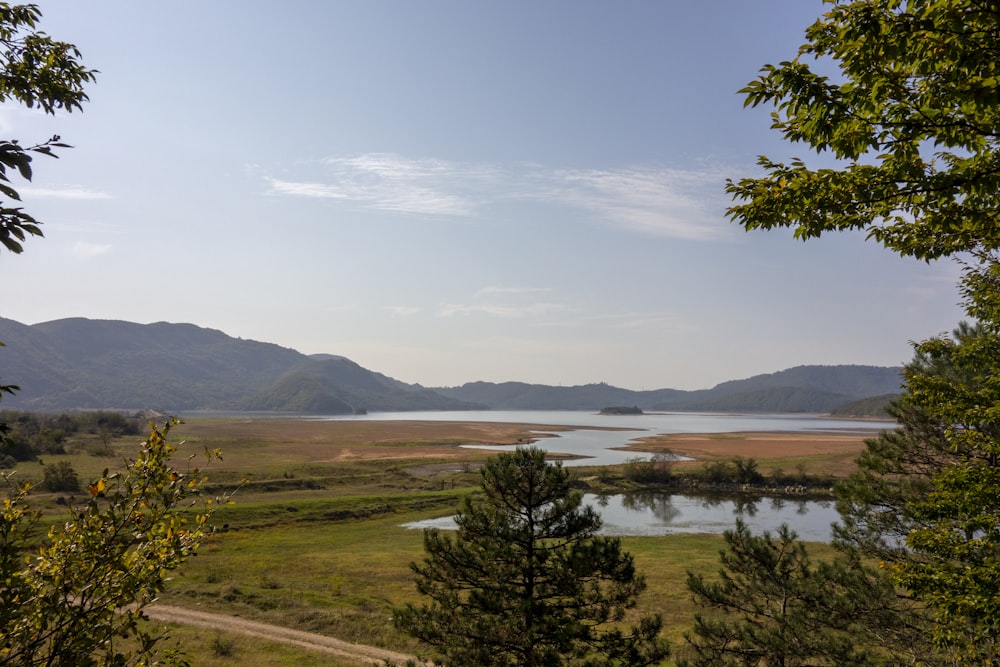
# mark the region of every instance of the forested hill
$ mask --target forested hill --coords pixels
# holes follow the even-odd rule
[[[899,369],[865,366],[802,366],[777,373],[724,383],[703,392],[668,389],[633,391],[601,383],[570,387],[509,383],[474,382],[457,387],[429,389],[418,385],[410,385],[362,367],[346,358],[330,354],[308,356],[273,344],[234,338],[220,331],[184,324],[147,324],[75,318],[30,325],[0,318],[0,383],[20,385],[21,389],[15,396],[5,396],[0,408],[34,410],[102,409],[152,409],[175,413],[198,410],[288,412],[318,414],[342,414],[363,409],[370,411],[493,409],[599,410],[610,405],[634,405],[645,410],[787,412],[828,412],[850,402],[899,392]]]
[[[648,411],[775,412],[804,412],[825,413],[855,402],[876,397],[883,401],[888,400],[886,396],[900,394],[901,368],[852,365],[826,366],[813,365],[794,368],[775,373],[722,383],[711,389],[696,391],[665,389],[646,391],[632,391],[611,386],[603,383],[569,387],[558,387],[511,382],[503,383],[472,382],[458,387],[435,388],[436,392],[454,398],[488,405],[494,409],[598,410],[611,405],[634,405]]]
[[[426,390],[418,385],[408,385],[363,368],[346,358],[329,355],[311,357],[278,345],[234,338],[219,331],[186,324],[157,323],[144,325],[120,321],[65,319],[29,326],[0,317],[0,366],[0,383],[20,385],[21,389],[15,396],[6,396],[0,406],[6,409],[50,410],[106,408],[111,409],[152,409],[176,413],[195,410],[258,411],[341,414],[356,410],[459,409],[479,407]]]

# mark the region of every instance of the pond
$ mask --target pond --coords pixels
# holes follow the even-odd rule
[[[585,495],[584,502],[594,507],[603,520],[602,534],[617,536],[657,536],[681,533],[706,533],[719,534],[734,527],[737,518],[741,518],[753,532],[770,531],[773,535],[781,524],[786,524],[802,539],[808,541],[829,542],[832,534],[831,527],[839,518],[832,501],[798,500],[765,497],[740,499],[689,496],[655,491],[643,491],[609,496]],[[413,529],[436,528],[445,530],[456,529],[452,515],[433,519],[407,523],[402,526]]]

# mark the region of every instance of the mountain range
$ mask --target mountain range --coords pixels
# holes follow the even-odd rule
[[[80,409],[151,409],[176,414],[197,411],[243,412],[260,411],[307,414],[347,414],[361,410],[384,411],[497,409],[596,410],[610,406],[636,406],[648,411],[781,412],[832,412],[843,406],[900,393],[900,368],[858,365],[801,366],[774,373],[722,383],[710,389],[695,391],[669,389],[634,391],[601,383],[567,387],[508,382],[472,382],[456,387],[429,388],[403,382],[365,368],[344,357],[330,354],[308,355],[278,345],[231,337],[223,332],[187,324],[160,323],[149,324],[73,318],[28,325],[0,317],[0,383],[20,386],[18,393],[4,396],[2,408],[44,411]]]

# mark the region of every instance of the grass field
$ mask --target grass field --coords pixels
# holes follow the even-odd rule
[[[478,485],[477,467],[491,452],[458,447],[462,443],[515,444],[530,437],[530,425],[431,422],[321,421],[272,419],[193,419],[172,431],[175,440],[184,440],[178,462],[205,449],[222,448],[224,459],[206,470],[213,492],[231,489],[247,480],[235,495],[236,504],[220,508],[213,522],[218,530],[177,574],[162,599],[165,603],[225,613],[410,653],[417,651],[417,643],[393,629],[392,607],[418,599],[408,564],[422,557],[422,532],[400,527],[403,522],[445,514]],[[635,613],[658,612],[664,616],[667,637],[678,647],[695,611],[685,587],[686,573],[716,571],[721,538],[710,534],[622,539],[649,583]],[[659,437],[640,446],[653,451],[665,448],[706,459],[736,455],[757,457],[762,468],[803,469],[813,474],[843,476],[863,446],[863,436],[848,434],[816,439],[801,435],[741,434],[724,436]],[[253,638],[179,626],[173,630],[196,665],[348,665],[352,663]],[[135,450],[135,437],[102,445],[96,457],[86,445],[63,457],[71,462],[84,483]],[[66,510],[55,504],[56,494],[37,498],[54,517]],[[38,463],[22,463],[17,474],[28,478],[40,476]],[[594,478],[595,469],[573,468],[579,478]]]

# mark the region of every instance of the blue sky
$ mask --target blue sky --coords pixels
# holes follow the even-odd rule
[[[0,135],[31,143],[57,133],[75,147],[56,160],[37,159],[34,183],[20,187],[26,209],[44,222],[46,238],[29,240],[23,255],[0,254],[0,279],[6,287],[0,315],[27,323],[77,316],[143,322],[186,322],[311,353],[336,353],[403,381],[440,386],[479,380],[571,385],[602,381],[632,389],[697,388],[802,364],[901,364],[911,357],[909,342],[949,330],[960,320],[955,265],[901,259],[849,233],[802,243],[785,231],[747,233],[725,219],[724,179],[755,174],[756,155],[809,157],[803,146],[785,146],[769,127],[768,110],[745,110],[738,92],[764,64],[792,58],[807,26],[824,11],[820,0],[462,2],[446,0],[264,3],[250,0],[157,3],[61,0],[40,3],[47,32],[78,45],[88,66],[101,70],[83,113],[50,117],[9,105],[0,108]]]

